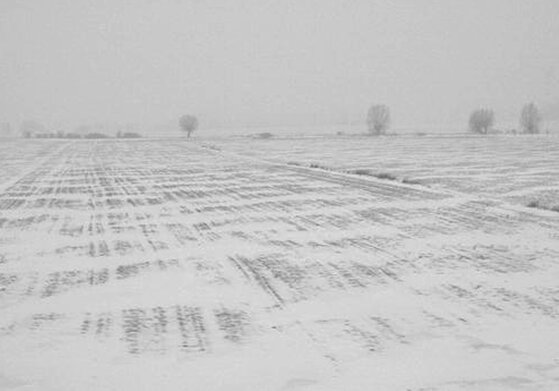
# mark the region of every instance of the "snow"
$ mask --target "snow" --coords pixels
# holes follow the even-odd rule
[[[559,266],[559,213],[526,208],[512,196],[557,188],[559,156],[552,137],[467,139],[460,146],[446,138],[358,139],[325,138],[310,139],[256,140],[228,139],[197,142],[175,139],[79,141],[19,140],[0,145],[0,324],[0,389],[17,390],[340,390],[553,390],[559,388]],[[355,166],[420,179],[422,184],[413,185],[344,173]],[[317,160],[334,171],[304,167]]]

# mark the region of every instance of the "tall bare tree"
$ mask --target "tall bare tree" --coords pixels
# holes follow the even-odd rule
[[[184,115],[180,117],[179,121],[179,125],[181,129],[187,133],[187,137],[190,138],[191,133],[197,129],[198,125],[198,120],[195,116],[191,115]]]
[[[523,132],[529,134],[536,134],[540,132],[540,126],[542,118],[538,109],[536,105],[532,102],[525,105],[522,110],[520,118],[520,126]]]
[[[495,116],[493,110],[486,108],[474,110],[471,114],[469,120],[469,128],[471,132],[481,134],[487,134],[489,130],[494,125],[495,121]]]
[[[390,125],[391,120],[389,107],[380,103],[379,105],[374,105],[369,108],[367,116],[367,124],[369,133],[373,135],[378,135],[385,134]]]

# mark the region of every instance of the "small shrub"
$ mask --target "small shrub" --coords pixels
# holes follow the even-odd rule
[[[325,166],[318,163],[312,163],[308,166],[311,168],[314,168],[323,170],[328,171],[335,171],[335,169],[331,167]]]
[[[370,176],[374,176],[370,169],[357,169],[349,172],[356,175],[363,175]]]
[[[379,179],[396,180],[397,180],[397,178],[391,174],[387,173],[377,173],[379,174],[375,174],[374,176]]]
[[[530,201],[527,205],[527,207],[534,208],[539,208],[541,207],[538,201]]]
[[[542,204],[538,201],[536,200],[532,200],[534,201],[530,201],[526,206],[532,208],[536,208],[555,212],[559,212],[559,205],[557,205],[551,206]]]
[[[414,185],[418,185],[422,183],[418,180],[406,178],[405,177],[402,181],[402,183],[407,184]]]
[[[272,133],[268,132],[261,132],[263,133],[259,133],[253,136],[256,138],[261,139],[269,139],[274,137],[274,135]]]
[[[348,172],[351,174],[375,177],[379,179],[396,180],[398,179],[393,175],[388,173],[374,173],[370,170],[368,169],[356,169]]]

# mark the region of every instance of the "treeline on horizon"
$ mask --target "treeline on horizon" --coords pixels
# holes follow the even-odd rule
[[[542,125],[543,119],[539,109],[535,103],[531,102],[524,105],[519,115],[519,129],[514,128],[503,130],[495,130],[496,118],[494,110],[490,108],[479,108],[472,111],[468,119],[467,128],[470,133],[482,135],[493,134],[538,134],[542,132]],[[114,137],[102,131],[92,131],[86,126],[80,126],[75,132],[49,131],[39,122],[32,120],[26,120],[21,123],[19,132],[16,136],[27,138],[85,139],[122,138],[139,138],[143,136],[139,133],[132,131],[118,131]],[[386,135],[391,126],[392,120],[390,108],[384,104],[374,104],[368,109],[365,122],[367,129],[367,135],[378,136]],[[178,121],[179,130],[183,132],[190,138],[192,133],[199,128],[199,120],[195,115],[187,114],[180,117]],[[12,132],[10,123],[1,123],[0,128],[0,136],[10,136]],[[266,132],[253,135],[258,138],[272,138],[273,134]],[[419,132],[418,135],[424,135],[427,133]],[[337,135],[343,134],[340,130]]]

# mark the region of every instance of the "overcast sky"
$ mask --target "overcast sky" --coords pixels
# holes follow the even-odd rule
[[[481,105],[494,107],[499,121],[516,120],[522,103],[532,100],[549,107],[559,101],[559,0],[393,0],[389,1],[273,0],[128,0],[24,0],[0,0],[0,121],[11,121],[14,127],[27,117],[51,125],[75,126],[82,123],[111,122],[152,124],[175,120],[181,113],[195,113],[206,127],[255,125],[320,124],[363,119],[370,103],[385,103],[391,107],[394,127],[463,127],[471,110]]]

